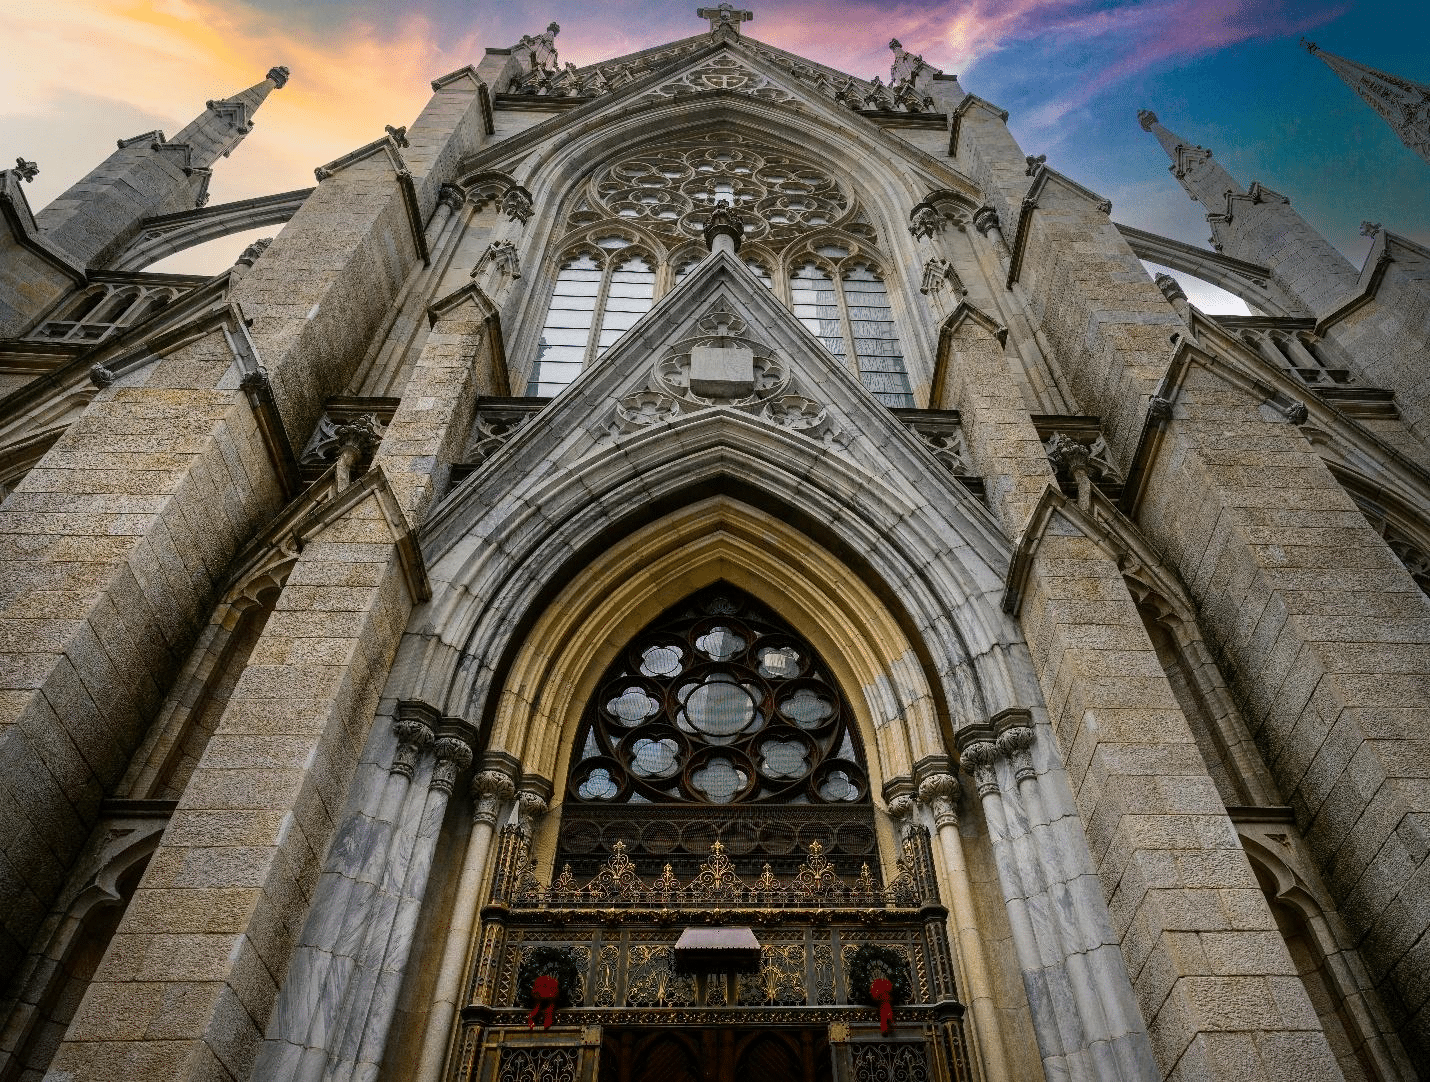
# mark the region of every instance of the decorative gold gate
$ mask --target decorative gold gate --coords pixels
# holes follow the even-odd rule
[[[512,826],[501,833],[491,899],[482,914],[481,936],[462,1025],[454,1082],[638,1082],[645,1077],[641,1048],[672,1063],[698,1062],[701,1082],[738,1078],[742,1054],[764,1063],[799,1062],[798,1082],[898,1080],[961,1082],[969,1077],[946,931],[946,909],[939,903],[926,832],[915,830],[905,842],[895,877],[881,886],[865,866],[855,875],[842,875],[816,840],[792,878],[781,881],[766,864],[758,877],[743,877],[718,839],[693,878],[682,883],[668,864],[658,878],[644,880],[619,841],[594,877],[582,883],[566,868],[548,887],[535,880],[524,835]],[[684,928],[701,926],[748,927],[759,941],[758,964],[724,980],[682,971],[674,947]],[[866,945],[906,966],[908,995],[896,1005],[892,1032],[881,1034],[877,1009],[851,981],[852,962]],[[549,1029],[527,1028],[531,993],[517,978],[526,959],[552,956],[554,947],[566,960],[571,979]],[[681,1032],[684,1041],[665,1047],[660,1031]],[[695,1054],[713,1040],[714,1055]]]

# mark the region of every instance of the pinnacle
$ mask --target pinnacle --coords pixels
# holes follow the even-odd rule
[[[286,84],[290,76],[290,69],[285,66],[274,66],[267,71],[265,78],[274,83],[275,89],[282,89]]]
[[[1142,109],[1137,113],[1140,126],[1145,131],[1150,132],[1153,125],[1160,123],[1157,114],[1150,110]]]

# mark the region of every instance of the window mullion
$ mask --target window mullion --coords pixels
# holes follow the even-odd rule
[[[846,368],[850,367],[856,378],[861,378],[860,361],[854,340],[852,323],[849,311],[849,306],[843,284],[842,272],[836,269],[831,277],[836,293],[841,324],[841,328],[846,346]]]
[[[596,298],[586,349],[583,355],[582,367],[583,371],[594,363],[599,345],[611,283],[616,267],[615,259],[606,257],[601,285]]]

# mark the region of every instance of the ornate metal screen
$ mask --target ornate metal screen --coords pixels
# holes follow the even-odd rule
[[[836,1080],[890,1064],[922,1064],[923,1077],[945,1081],[968,1078],[944,910],[939,901],[926,832],[915,830],[905,842],[895,873],[883,886],[867,871],[836,867],[817,841],[808,847],[794,876],[742,876],[721,842],[714,841],[696,875],[683,879],[667,865],[658,877],[643,877],[620,845],[593,877],[580,878],[565,870],[548,884],[538,879],[526,840],[514,825],[500,834],[496,871],[469,986],[458,1080],[496,1082],[503,1064],[531,1062],[513,1046],[584,1048],[579,1077],[595,1079],[603,1033],[634,1027],[824,1027]],[[753,928],[760,944],[759,961],[750,971],[719,980],[682,970],[674,948],[684,928],[714,924]],[[909,994],[898,1006],[895,1035],[880,1035],[876,1010],[852,983],[856,954],[873,947],[906,966]],[[529,998],[521,984],[530,960],[558,953],[570,978],[551,1031],[527,1031]],[[879,1043],[899,1046],[894,1055],[861,1051]]]
[[[547,875],[517,825],[502,831],[470,978],[457,1076],[463,1082],[526,1082],[526,1078],[635,1079],[646,1048],[672,1082],[688,1077],[734,1079],[754,1065],[799,1061],[805,1079],[881,1078],[889,1068],[944,1082],[965,1077],[961,1022],[946,926],[925,830],[908,833],[895,862],[881,861],[865,763],[851,711],[830,670],[807,640],[751,597],[722,582],[675,605],[632,639],[608,669],[586,709],[560,807],[554,871]],[[747,944],[744,970],[707,972],[676,947],[684,932],[729,925],[725,940]],[[897,1034],[882,1035],[871,989],[884,979],[898,986]],[[550,1030],[530,1028],[538,985],[560,989]],[[662,1030],[686,1035],[660,1045]],[[745,1034],[729,1044],[714,1032]]]

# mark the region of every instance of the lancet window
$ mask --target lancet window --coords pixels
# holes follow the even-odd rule
[[[658,295],[684,280],[705,256],[702,231],[716,202],[728,202],[745,223],[742,263],[812,329],[831,354],[858,372],[865,385],[888,406],[914,406],[882,257],[874,249],[875,234],[856,202],[827,171],[793,156],[729,134],[717,133],[633,154],[606,167],[589,179],[568,219],[570,253],[559,266],[527,393],[550,396],[566,386],[644,313]],[[627,244],[643,253],[617,262],[617,251]]]
[[[653,303],[656,280],[654,260],[638,250],[620,251],[629,247],[625,237],[615,236],[598,240],[598,250],[582,249],[575,251],[560,265],[526,393],[535,396],[553,396],[570,384],[586,364],[603,354]]]
[[[877,269],[863,263],[852,266],[836,278],[815,261],[807,261],[793,271],[790,280],[791,302],[795,315],[817,335],[828,351],[838,358],[855,357],[862,382],[887,406],[912,407],[914,403],[885,285]],[[821,251],[847,256],[849,250],[828,245]]]

